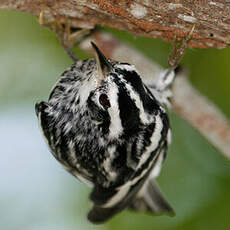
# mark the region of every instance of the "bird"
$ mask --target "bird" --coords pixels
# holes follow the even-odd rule
[[[74,64],[64,71],[52,89],[47,102],[43,101],[36,103],[35,109],[42,132],[52,154],[63,167],[75,177],[92,188],[89,198],[92,203],[92,207],[88,214],[88,220],[93,223],[98,224],[105,222],[118,213],[125,209],[152,213],[154,215],[161,215],[165,214],[171,216],[175,214],[173,209],[161,192],[155,180],[159,173],[166,156],[171,136],[171,132],[169,120],[165,107],[170,96],[170,91],[169,87],[174,78],[174,69],[167,69],[160,74],[157,81],[145,84],[138,70],[131,64],[117,61],[107,58],[95,43],[91,42],[96,57],[83,60],[75,60]]]

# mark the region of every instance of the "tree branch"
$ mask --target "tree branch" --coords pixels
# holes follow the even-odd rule
[[[203,96],[195,89],[191,85],[188,81],[185,70],[177,75],[172,88],[173,95],[172,102],[172,109],[190,124],[226,157],[230,160],[230,124],[223,114],[213,103]],[[134,64],[145,80],[152,79],[159,74],[162,68],[145,57],[139,52],[133,48],[120,42],[110,35],[106,33],[98,32],[94,32],[90,38],[86,39],[80,43],[80,47],[88,52],[92,52],[92,48],[90,44],[90,40],[94,40],[99,47],[103,47],[103,52],[107,56],[115,60],[126,62]]]
[[[192,23],[197,25],[188,46],[204,48],[213,47],[223,48],[230,44],[230,2],[222,0],[191,0],[187,1],[143,0],[54,0],[1,0],[0,4],[0,8],[4,9],[15,9],[28,12],[38,16],[43,9],[44,11],[44,17],[47,21],[54,19],[64,23],[67,17],[72,27],[79,28],[92,28],[96,25],[106,25],[114,28],[126,30],[135,34],[139,34],[156,38],[161,38],[167,41],[172,41],[175,34],[179,38],[183,38],[189,32]]]

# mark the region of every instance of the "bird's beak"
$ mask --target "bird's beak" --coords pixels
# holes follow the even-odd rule
[[[95,52],[96,63],[98,72],[98,86],[100,86],[102,81],[105,79],[106,73],[112,70],[112,66],[109,62],[108,60],[95,44],[96,43],[91,42],[91,44]]]

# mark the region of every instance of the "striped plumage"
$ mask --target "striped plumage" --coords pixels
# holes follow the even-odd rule
[[[88,215],[89,220],[95,223],[103,222],[118,212],[128,207],[137,210],[147,210],[157,214],[172,214],[173,210],[160,193],[152,178],[157,176],[166,154],[170,133],[168,117],[159,100],[162,89],[158,89],[156,84],[149,89],[142,81],[139,74],[133,65],[118,62],[105,58],[95,45],[93,45],[96,52],[96,59],[79,60],[63,73],[51,92],[48,102],[41,102],[36,104],[36,111],[44,136],[47,141],[53,155],[68,171],[80,180],[94,187],[90,197],[94,205]]]

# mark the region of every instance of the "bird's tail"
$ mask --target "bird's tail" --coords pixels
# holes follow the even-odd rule
[[[171,216],[175,216],[174,212],[172,208],[163,196],[160,191],[156,183],[149,179],[143,183],[145,184],[140,184],[133,187],[130,192],[127,193],[121,200],[110,207],[105,207],[100,203],[105,204],[109,201],[111,197],[118,196],[120,194],[115,192],[108,190],[110,191],[102,190],[100,187],[100,190],[96,189],[92,192],[90,197],[94,204],[92,208],[88,214],[88,219],[93,223],[98,223],[96,224],[102,223],[106,221],[114,215],[126,208],[131,209],[135,211],[146,211],[151,213],[155,215],[161,215],[165,214]],[[138,187],[143,185],[139,191],[138,192]]]
[[[144,185],[134,198],[132,202],[129,206],[130,209],[137,211],[146,211],[150,212],[155,215],[161,215],[165,214],[170,216],[174,216],[175,214],[174,210],[166,200],[158,187],[158,185],[151,179],[146,181]]]

